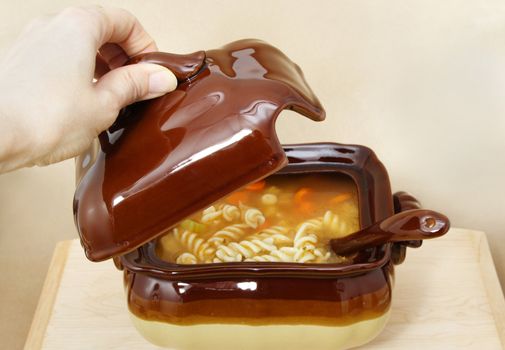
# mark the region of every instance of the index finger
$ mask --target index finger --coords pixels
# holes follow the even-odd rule
[[[129,57],[131,57],[141,53],[157,51],[157,47],[152,37],[148,34],[135,16],[128,11],[120,8],[94,6],[85,8],[92,13],[97,21],[96,30],[96,50],[106,43],[114,43],[119,45]]]

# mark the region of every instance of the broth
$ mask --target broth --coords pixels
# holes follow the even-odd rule
[[[329,247],[329,239],[342,237],[359,230],[358,194],[356,186],[351,178],[343,174],[331,173],[332,174],[273,175],[264,180],[249,185],[218,201],[208,208],[185,219],[158,240],[156,248],[157,255],[163,260],[173,263],[188,264],[253,261],[315,263],[344,263],[348,261],[346,257],[335,255]]]

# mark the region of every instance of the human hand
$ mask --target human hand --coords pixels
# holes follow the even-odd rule
[[[35,20],[26,29],[0,62],[0,173],[24,166],[45,165],[75,156],[85,150],[96,136],[112,124],[121,108],[136,101],[157,97],[175,89],[177,81],[172,72],[162,66],[144,63],[126,66],[122,66],[129,57],[138,54],[157,50],[155,43],[134,16],[124,9],[94,7],[70,7],[57,14]],[[94,83],[93,76],[99,80]]]

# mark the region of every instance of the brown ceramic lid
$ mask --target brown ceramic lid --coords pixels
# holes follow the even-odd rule
[[[307,84],[299,67],[275,47],[256,40],[241,40],[227,45],[219,49],[187,55],[175,55],[159,53],[149,53],[135,58],[134,62],[153,62],[165,65],[175,72],[180,84],[175,91],[157,99],[132,105],[124,109],[113,126],[99,136],[100,146],[92,162],[85,156],[77,163],[78,169],[83,169],[74,199],[75,220],[87,258],[98,261],[126,253],[153,239],[187,216],[204,208],[220,198],[249,183],[274,173],[286,164],[287,160],[277,137],[274,124],[277,116],[284,109],[292,109],[316,121],[324,120],[325,113],[320,103]]]

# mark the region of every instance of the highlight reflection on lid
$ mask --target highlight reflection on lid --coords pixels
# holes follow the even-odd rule
[[[325,114],[322,106],[307,84],[299,67],[280,51],[272,46],[258,40],[241,40],[227,45],[220,49],[186,55],[148,53],[134,58],[132,62],[148,62],[162,64],[175,71],[180,84],[175,91],[160,98],[131,105],[123,110],[114,125],[100,136],[100,147],[92,155],[95,161],[82,176],[74,197],[75,221],[88,259],[97,261],[130,251],[155,237],[185,217],[244,185],[271,174],[286,164],[287,160],[275,132],[275,119],[283,109],[292,109],[316,121],[324,120]]]

